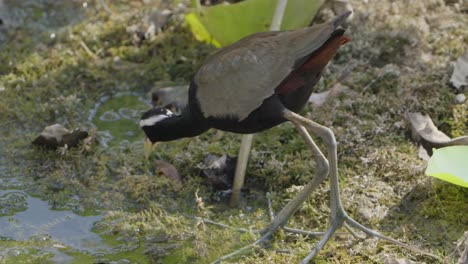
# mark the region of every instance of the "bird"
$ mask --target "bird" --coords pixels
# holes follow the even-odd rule
[[[199,135],[212,128],[235,133],[248,134],[264,131],[288,120],[283,115],[283,108],[297,113],[304,108],[315,85],[320,79],[325,67],[340,47],[350,41],[350,37],[344,36],[345,30],[339,27],[351,13],[345,13],[329,22],[294,31],[274,31],[258,33],[246,37],[235,43],[220,50],[209,57],[197,71],[190,84],[188,104],[180,115],[173,114],[170,110],[156,107],[144,113],[141,118],[140,125],[151,142],[169,141]]]
[[[291,216],[320,184],[330,175],[331,201],[331,225],[309,255],[304,259],[305,263],[315,256],[337,229],[344,225],[348,228],[352,226],[359,229],[368,235],[383,238],[379,233],[363,226],[347,215],[341,203],[339,190],[337,164],[337,146],[333,131],[298,114],[306,105],[311,94],[330,60],[334,57],[340,47],[351,41],[342,26],[352,12],[348,11],[327,22],[300,29],[288,31],[275,31],[255,33],[219,50],[207,58],[193,76],[188,93],[188,105],[177,115],[167,109],[156,107],[142,114],[139,125],[152,143],[176,140],[181,138],[198,136],[211,128],[241,134],[250,134],[264,131],[288,121],[293,124],[312,152],[316,162],[315,176],[275,217],[263,231],[263,235],[256,243],[263,241],[279,228],[284,227]],[[327,148],[327,158],[321,151],[310,136],[309,131],[322,138]]]

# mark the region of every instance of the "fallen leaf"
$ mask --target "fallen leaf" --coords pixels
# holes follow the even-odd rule
[[[468,49],[462,56],[458,58],[456,62],[454,63],[454,67],[452,75],[450,79],[450,83],[457,89],[461,89],[463,85],[464,86],[468,86]]]
[[[157,174],[161,174],[168,178],[168,179],[173,180],[179,182],[181,181],[181,177],[176,168],[171,164],[167,162],[160,160],[155,160],[156,170]]]
[[[425,172],[426,175],[434,177],[448,182],[468,188],[468,146],[451,146],[438,149],[434,149],[434,152],[428,163],[428,166]]]
[[[351,5],[348,0],[331,0],[333,1],[329,1],[326,3],[330,3],[333,10],[335,14],[340,14],[344,13],[348,11],[353,11],[353,9]],[[348,17],[348,21],[350,21],[352,20],[354,16],[354,12]]]
[[[418,150],[418,157],[425,161],[427,161],[431,158],[430,157],[426,149],[422,146],[420,146]]]
[[[70,131],[60,124],[56,124],[49,126],[45,127],[41,133],[31,144],[44,146],[55,149],[66,145],[68,147],[75,147],[83,140],[88,137],[88,132],[78,129],[73,130],[75,131]]]
[[[349,89],[348,87],[340,84],[341,83],[336,83],[333,87],[326,91],[319,93],[312,93],[310,97],[309,96],[309,101],[314,107],[318,107],[322,105],[326,102],[329,97],[335,97],[339,94]]]
[[[413,141],[417,143],[421,143],[428,152],[432,152],[432,148],[437,148],[449,146],[462,145],[468,145],[468,136],[464,136],[452,139],[438,129],[434,124],[431,119],[428,115],[424,115],[420,113],[413,113],[409,112],[405,115],[410,124],[412,136]]]
[[[325,91],[320,93],[312,93],[310,97],[309,96],[309,101],[314,107],[318,107],[322,105],[326,102],[326,98],[327,100],[329,93],[330,95],[330,90]]]

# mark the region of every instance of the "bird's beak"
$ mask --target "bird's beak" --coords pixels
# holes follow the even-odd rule
[[[144,149],[143,147],[145,157],[148,158],[154,148],[157,143],[154,143],[154,144],[147,138],[144,144]]]

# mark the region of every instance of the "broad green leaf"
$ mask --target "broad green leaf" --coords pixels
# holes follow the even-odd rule
[[[268,31],[273,17],[276,4],[276,0],[247,0],[236,4],[224,5],[217,5],[209,7],[198,8],[193,12],[186,15],[186,20],[196,38],[219,47],[216,43],[221,46],[225,46],[235,42],[243,37],[257,32]],[[285,12],[281,29],[284,30],[300,28],[308,25],[317,12],[324,0],[289,0]]]
[[[468,146],[451,146],[433,150],[433,155],[430,159],[425,174],[458,185],[465,187],[468,187]]]
[[[213,38],[203,25],[195,14],[196,13],[190,13],[185,16],[185,18],[187,22],[190,26],[192,32],[196,39],[201,42],[205,42],[212,45],[216,47],[220,47],[221,45],[217,40]]]

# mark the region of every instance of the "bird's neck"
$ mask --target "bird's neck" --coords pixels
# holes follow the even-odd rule
[[[158,131],[158,141],[168,141],[175,140],[180,138],[197,136],[203,133],[210,128],[204,122],[193,117],[188,107],[179,115],[175,115],[165,119],[161,122],[160,131]]]

